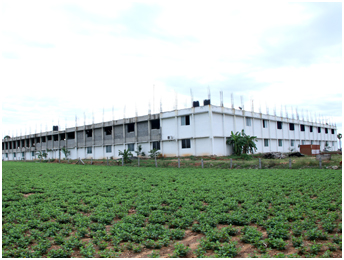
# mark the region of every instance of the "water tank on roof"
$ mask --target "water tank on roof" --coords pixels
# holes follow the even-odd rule
[[[193,107],[199,107],[199,101],[193,101]]]
[[[53,131],[58,131],[58,126],[53,126]]]
[[[205,99],[203,103],[204,103],[204,106],[209,105],[210,105],[210,99]]]

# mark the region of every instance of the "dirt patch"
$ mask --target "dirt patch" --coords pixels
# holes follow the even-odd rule
[[[28,194],[23,194],[23,195],[26,199],[27,197],[32,195],[36,193],[26,193]]]

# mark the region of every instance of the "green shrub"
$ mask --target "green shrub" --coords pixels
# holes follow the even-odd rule
[[[116,252],[115,250],[111,249],[103,249],[105,250],[98,251],[99,257],[102,258],[118,258],[120,256],[121,252]]]
[[[315,240],[310,246],[309,252],[313,255],[317,255],[320,251],[322,246],[322,244],[317,244]]]
[[[293,235],[292,239],[292,243],[295,248],[298,248],[303,246],[303,238],[302,236],[298,237],[294,237]]]
[[[279,250],[284,250],[286,246],[289,243],[285,242],[282,238],[270,238],[266,239],[266,242],[268,242],[269,247],[278,249]]]
[[[95,249],[93,245],[94,244],[89,243],[82,247],[80,247],[80,251],[81,255],[85,258],[93,258],[95,254]]]
[[[185,257],[190,250],[190,248],[179,242],[178,242],[174,245],[174,249],[173,254],[171,257],[175,258],[178,257]]]
[[[240,249],[235,247],[235,245],[238,243],[224,243],[219,249],[215,250],[215,254],[216,253],[218,257],[223,258],[233,258],[237,256],[239,252]]]
[[[50,258],[69,258],[71,255],[73,251],[71,250],[60,248],[58,249],[53,249],[48,252],[47,257]]]

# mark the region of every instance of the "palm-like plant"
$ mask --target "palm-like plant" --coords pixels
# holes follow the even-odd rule
[[[240,134],[240,132],[236,132],[235,135],[232,130],[231,132],[231,136],[227,139],[226,143],[230,145],[233,145],[234,153],[236,155],[240,155],[243,153],[245,154],[249,152],[253,153],[253,152],[257,150],[257,148],[255,142],[257,142],[257,137],[255,136],[250,136],[245,134],[244,130],[243,129]]]
[[[119,150],[119,156],[123,155],[122,156],[122,160],[124,160],[124,163],[131,163],[132,160],[129,158],[133,156],[133,154],[128,150],[130,149],[124,149],[124,151],[123,152]]]

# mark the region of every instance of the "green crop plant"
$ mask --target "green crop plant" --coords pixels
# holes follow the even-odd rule
[[[21,162],[3,162],[2,175],[2,227],[3,257],[44,257],[57,246],[65,252],[75,251],[81,255],[80,248],[88,255],[84,242],[86,237],[97,251],[93,254],[90,246],[90,255],[97,257],[112,255],[105,249],[111,247],[116,256],[121,256],[121,252],[126,251],[132,254],[146,243],[149,251],[172,246],[177,240],[183,240],[188,232],[197,232],[204,238],[199,241],[199,257],[221,255],[215,252],[235,240],[240,240],[240,245],[251,244],[261,257],[286,252],[282,249],[284,244],[288,242],[298,248],[302,256],[311,255],[305,247],[312,238],[321,243],[330,243],[337,248],[341,247],[341,192],[341,171],[321,169],[264,169],[260,170],[238,169],[221,169],[214,166],[207,168],[178,168],[114,167],[94,165],[56,164]],[[130,251],[126,247],[126,243],[131,243]],[[238,251],[237,257],[243,257],[242,252]],[[274,249],[269,253],[269,247]]]
[[[85,246],[80,247],[80,254],[85,258],[93,258],[95,254],[95,249],[93,245],[89,243],[90,244],[83,245]]]
[[[178,242],[174,245],[174,249],[173,254],[171,257],[175,258],[178,257],[185,257],[190,250],[190,248],[179,242]]]
[[[322,247],[322,244],[317,244],[316,241],[313,241],[313,243],[311,243],[309,250],[310,254],[315,255],[317,255],[320,251]]]

